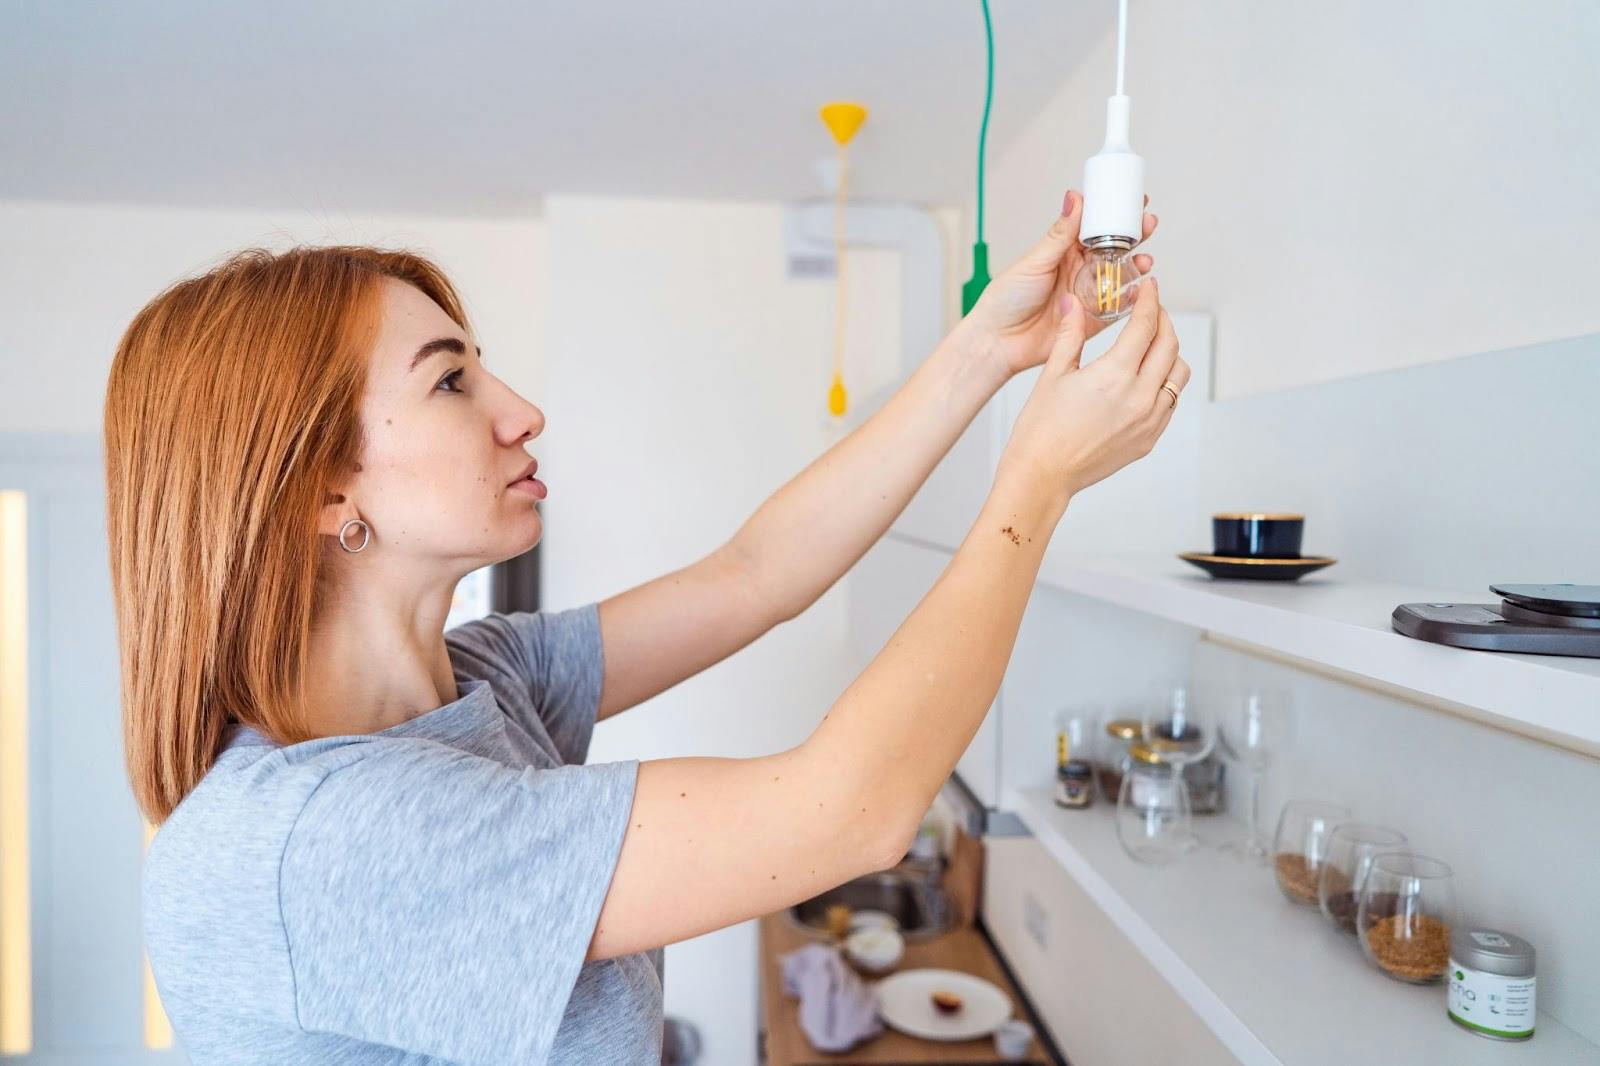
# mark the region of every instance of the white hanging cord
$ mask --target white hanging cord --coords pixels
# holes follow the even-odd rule
[[[1117,60],[1116,95],[1124,95],[1124,82],[1127,20],[1127,0],[1119,0],[1119,14]]]

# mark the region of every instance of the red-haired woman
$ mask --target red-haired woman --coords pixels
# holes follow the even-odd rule
[[[145,936],[158,988],[179,1037],[196,1063],[659,1062],[662,946],[781,908],[897,859],[993,700],[1044,548],[1073,494],[1151,449],[1189,376],[1153,283],[1143,286],[1128,325],[1108,355],[1080,368],[1079,349],[1096,324],[1070,299],[1082,200],[1069,195],[1062,214],[877,414],[768,499],[722,548],[690,567],[583,609],[494,615],[444,633],[446,610],[462,575],[525,551],[539,539],[544,488],[524,447],[541,433],[545,415],[486,370],[454,290],[438,269],[414,254],[348,246],[244,253],[163,293],[140,312],[120,344],[107,387],[105,444],[128,768],[135,796],[158,830],[144,869]],[[1011,374],[1043,362],[1045,368],[1015,426],[980,516],[943,575],[882,651],[796,748],[751,759],[685,758],[584,765],[592,726],[717,662],[816,600],[884,531],[979,409]]]

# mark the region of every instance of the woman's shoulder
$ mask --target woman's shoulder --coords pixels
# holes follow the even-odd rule
[[[558,664],[569,661],[586,664],[599,657],[600,635],[597,604],[559,611],[496,612],[451,628],[445,634],[446,646],[457,672],[466,676],[488,678],[495,674],[510,674],[524,680],[538,680]]]
[[[327,737],[287,747],[247,743],[227,747],[197,785],[158,828],[146,853],[142,877],[147,925],[159,926],[164,918],[192,909],[197,897],[223,901],[243,912],[254,902],[275,911],[277,867],[289,835],[312,794],[333,774],[356,764],[430,756],[430,750],[448,750],[415,738],[363,736]]]

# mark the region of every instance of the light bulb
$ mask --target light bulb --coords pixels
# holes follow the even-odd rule
[[[1072,282],[1073,293],[1092,317],[1101,322],[1115,322],[1132,311],[1135,289],[1144,278],[1135,263],[1132,241],[1120,239],[1108,239],[1087,248],[1088,256]]]

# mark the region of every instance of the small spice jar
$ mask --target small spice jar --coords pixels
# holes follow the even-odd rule
[[[1085,760],[1074,759],[1057,768],[1055,803],[1059,806],[1067,808],[1085,808],[1093,803],[1094,773],[1090,764]]]
[[[1492,929],[1458,927],[1452,935],[1450,947],[1447,1014],[1454,1023],[1480,1035],[1503,1040],[1522,1040],[1533,1036],[1536,1018],[1535,993],[1535,949],[1527,940],[1510,933]]]

